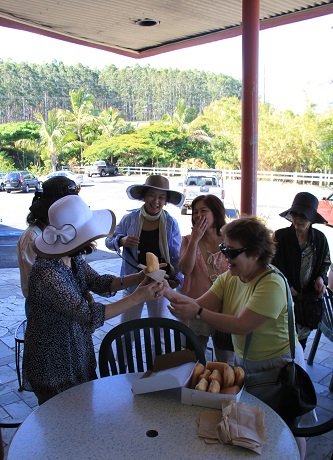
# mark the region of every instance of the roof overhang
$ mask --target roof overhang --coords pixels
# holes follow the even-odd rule
[[[242,34],[242,0],[215,1],[207,0],[171,0],[167,2],[159,0],[118,0],[111,1],[103,0],[56,0],[0,0],[0,26],[22,30],[135,58],[142,58],[179,49],[234,37]],[[333,13],[333,0],[323,1],[304,1],[296,0],[290,1],[260,0],[260,26],[261,30]],[[135,22],[147,18],[157,21],[157,25],[150,27],[139,26]]]

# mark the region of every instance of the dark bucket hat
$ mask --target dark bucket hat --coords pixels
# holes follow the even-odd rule
[[[317,223],[328,223],[317,211],[318,207],[318,199],[313,195],[307,192],[299,192],[295,197],[292,204],[291,208],[281,213],[280,212],[280,216],[285,218],[291,222],[291,215],[293,212],[295,213],[304,215],[308,221],[310,221],[312,224]]]

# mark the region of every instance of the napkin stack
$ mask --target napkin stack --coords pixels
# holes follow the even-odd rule
[[[264,424],[264,413],[256,406],[252,406],[239,402],[233,401],[229,401],[226,406],[222,409],[222,421],[220,413],[216,412],[205,411],[201,413],[198,423],[198,436],[203,437],[207,443],[218,442],[237,446],[241,446],[261,454],[263,445],[266,441],[266,436]]]

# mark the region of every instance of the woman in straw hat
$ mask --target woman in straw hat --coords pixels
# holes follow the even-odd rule
[[[28,279],[31,268],[36,258],[36,254],[33,249],[33,243],[35,239],[42,231],[48,223],[48,211],[50,207],[54,202],[63,197],[69,195],[78,195],[80,188],[72,180],[64,176],[57,176],[49,179],[43,183],[43,190],[36,191],[27,216],[27,221],[28,227],[22,234],[19,239],[17,245],[17,254],[19,267],[22,293],[26,299],[28,295]],[[26,316],[28,316],[29,308],[27,299],[25,305]]]
[[[133,185],[127,188],[127,194],[130,199],[143,201],[141,208],[135,210],[124,216],[116,227],[113,236],[106,239],[106,245],[109,249],[117,251],[120,255],[120,247],[123,247],[121,276],[137,273],[139,264],[146,265],[146,252],[153,252],[159,259],[161,263],[168,263],[169,284],[173,289],[182,283],[183,277],[178,266],[181,241],[180,229],[176,220],[163,208],[168,202],[180,208],[184,200],[184,195],[177,191],[170,190],[168,179],[160,175],[150,175],[144,185]],[[167,299],[161,297],[147,302],[148,317],[168,317]],[[121,314],[121,323],[133,319],[140,318],[143,311],[144,301],[133,309]],[[125,298],[133,291],[134,286],[125,290],[123,294]]]
[[[60,199],[51,206],[48,213],[49,223],[35,239],[34,246],[37,257],[30,273],[28,289],[28,298],[30,309],[25,339],[23,362],[23,381],[25,389],[33,389],[40,405],[55,395],[71,387],[96,378],[96,361],[91,334],[107,320],[116,316],[137,304],[163,294],[162,284],[147,279],[142,271],[124,278],[115,277],[111,275],[100,275],[89,266],[81,255],[92,252],[95,239],[112,235],[115,225],[115,216],[111,210],[92,211],[86,203],[78,196],[72,195]],[[115,291],[139,284],[138,288],[129,296],[116,302],[105,305],[94,301],[89,291],[105,296],[110,296]]]
[[[321,224],[326,223],[325,219],[317,212],[318,204],[318,199],[313,195],[307,192],[301,192],[296,195],[290,208],[279,215],[285,218],[292,223],[290,227],[280,229],[275,232],[275,239],[277,243],[277,250],[272,263],[282,271],[287,278],[293,298],[294,302],[297,329],[299,340],[304,350],[305,348],[307,339],[312,329],[306,325],[299,314],[301,306],[305,296],[314,298],[314,299],[322,297],[326,290],[327,281],[327,272],[330,265],[330,255],[328,243],[324,234],[320,231],[312,227],[312,224],[320,223]]]

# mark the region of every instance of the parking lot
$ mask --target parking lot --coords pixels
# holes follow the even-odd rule
[[[145,183],[146,176],[132,175],[133,176],[98,177],[90,178],[86,177],[80,195],[92,209],[108,208],[113,210],[118,222],[127,211],[140,207],[140,202],[131,200],[126,196],[126,189],[129,185]],[[279,216],[279,213],[289,208],[296,193],[303,191],[309,191],[320,199],[325,195],[329,194],[330,190],[316,186],[262,181],[258,183],[257,214],[265,220],[268,226],[274,230],[289,225],[287,221]],[[7,260],[16,260],[15,251],[16,242],[20,234],[26,227],[26,218],[34,195],[32,191],[28,193],[14,192],[8,194],[4,192],[0,193],[1,206],[0,211],[0,247],[2,263]],[[240,181],[225,181],[225,207],[231,209],[240,209],[240,192],[241,186]],[[165,209],[178,221],[182,235],[190,233],[191,229],[191,215],[181,215],[180,209],[168,204]],[[114,257],[115,255],[106,250],[103,238],[98,243],[99,253],[93,257]],[[326,234],[333,254],[333,229],[319,224],[318,228]],[[181,191],[183,190],[179,184],[182,178],[176,177],[170,177],[170,188]]]

